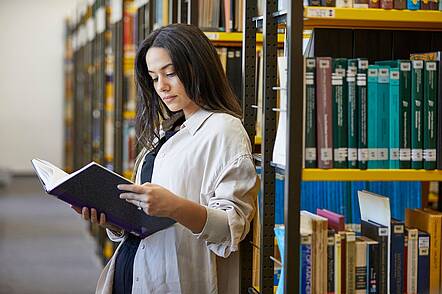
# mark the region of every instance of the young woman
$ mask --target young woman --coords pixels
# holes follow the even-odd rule
[[[143,41],[138,50],[135,62],[136,79],[141,99],[137,113],[137,134],[139,142],[144,147],[137,160],[134,185],[120,185],[121,197],[144,211],[148,215],[169,217],[177,222],[168,228],[141,239],[107,224],[103,214],[98,217],[95,209],[82,208],[83,218],[108,228],[108,234],[112,241],[122,241],[104,270],[98,282],[97,293],[202,293],[239,293],[239,244],[249,231],[251,220],[254,214],[258,183],[249,138],[241,123],[241,111],[238,101],[229,85],[214,47],[204,34],[195,26],[180,24],[172,24],[154,31]]]

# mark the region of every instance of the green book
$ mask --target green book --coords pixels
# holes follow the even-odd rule
[[[411,135],[410,131],[411,127],[410,119],[411,113],[411,65],[410,61],[406,60],[399,60],[399,101],[400,105],[399,110],[399,155],[399,168],[406,169],[411,167]]]
[[[315,74],[316,62],[315,58],[306,58],[305,63],[305,67],[306,101],[305,136],[305,168],[316,168],[317,166],[316,156],[317,152],[316,143],[316,93]]]
[[[367,114],[368,121],[367,142],[369,158],[368,163],[368,168],[371,169],[379,168],[378,153],[378,133],[379,128],[378,119],[378,89],[377,85],[378,81],[378,74],[379,66],[375,65],[369,65],[368,68],[367,89],[368,87],[367,96],[367,102],[368,116]]]
[[[359,58],[358,61],[356,80],[357,85],[356,90],[357,95],[356,98],[358,110],[357,116],[358,134],[358,167],[361,169],[366,169],[369,157],[368,154],[367,135],[368,137],[367,128],[368,130],[367,101],[367,80],[368,60],[364,58]]]
[[[347,63],[347,59],[343,58],[335,58],[332,62],[332,98],[333,108],[332,112],[333,116],[333,168],[347,168],[347,116],[346,74]]]
[[[358,168],[358,106],[357,99],[356,78],[358,63],[358,59],[349,59],[347,63],[347,89],[348,105],[347,109],[348,141],[348,168]]]
[[[423,128],[423,168],[429,170],[436,169],[436,148],[437,110],[437,78],[438,80],[437,71],[437,61],[424,61],[424,84],[423,82],[424,91],[423,103],[424,103],[423,115],[424,119]]]
[[[389,168],[389,106],[389,100],[390,67],[388,66],[380,65],[378,73],[378,97],[377,101],[378,103],[377,108],[378,106],[378,136],[379,136],[377,145],[378,151],[378,158],[379,168],[385,169]]]
[[[399,75],[399,68],[390,68],[390,81],[389,96],[390,100],[389,111],[389,169],[399,169],[399,115],[400,111],[399,92]]]
[[[424,166],[422,164],[423,138],[422,134],[423,130],[423,126],[422,122],[423,116],[423,66],[424,62],[421,60],[413,60],[412,63],[412,71],[411,104],[411,167],[414,169],[420,169]]]

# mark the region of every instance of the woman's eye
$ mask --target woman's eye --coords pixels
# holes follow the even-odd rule
[[[177,74],[173,72],[174,73],[171,73],[167,74],[167,77],[173,77]]]
[[[158,81],[158,77],[153,78],[152,76],[152,78],[153,82],[157,82]]]

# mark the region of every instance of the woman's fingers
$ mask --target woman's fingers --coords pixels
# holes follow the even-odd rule
[[[90,210],[90,214],[91,222],[94,223],[98,223],[97,210],[95,208],[91,208]]]
[[[105,225],[106,223],[106,217],[104,213],[101,213],[100,215],[100,219],[99,224],[101,225]]]
[[[83,219],[88,221],[89,219],[90,221],[90,216],[89,209],[87,207],[83,207],[82,210],[82,217]]]
[[[144,193],[144,188],[142,186],[133,184],[121,184],[116,187],[119,189],[119,190],[131,192],[135,193],[140,194]]]

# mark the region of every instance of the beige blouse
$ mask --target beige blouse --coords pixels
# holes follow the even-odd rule
[[[207,208],[207,220],[201,233],[193,234],[190,230],[178,223],[167,229],[158,232],[141,240],[140,244],[135,256],[134,264],[132,293],[181,293],[185,294],[204,293],[239,293],[239,243],[246,235],[250,228],[250,222],[254,214],[258,184],[256,172],[251,153],[250,142],[240,120],[228,114],[210,112],[201,109],[185,121],[178,132],[163,145],[156,157],[151,181],[168,189],[177,195],[199,203]],[[98,282],[96,293],[111,293],[116,254],[119,248],[106,266]],[[135,182],[139,184],[142,164],[138,164]],[[112,241],[122,241],[125,237],[114,236],[109,230],[108,234]],[[143,159],[146,152],[142,152]]]

